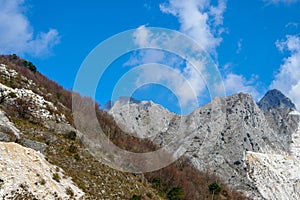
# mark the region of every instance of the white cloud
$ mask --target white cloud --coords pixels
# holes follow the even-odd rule
[[[211,53],[215,53],[216,47],[221,43],[222,39],[220,35],[224,29],[220,26],[223,24],[223,14],[226,8],[225,0],[219,0],[218,4],[217,6],[211,5],[209,0],[184,0],[186,1],[178,0],[169,0],[168,3],[162,4],[160,6],[160,10],[165,13],[171,14],[178,18],[180,25],[180,31],[188,35],[197,41],[203,49]]]
[[[296,28],[297,29],[299,25],[297,22],[290,22],[286,24],[285,27],[286,28]]]
[[[47,32],[41,32],[35,35],[33,28],[30,23],[28,19],[24,13],[24,0],[0,0],[0,39],[0,53],[3,54],[15,53],[20,54],[27,54],[37,56],[48,54],[52,47],[58,43],[59,43],[59,35],[57,30],[51,29]]]
[[[199,107],[198,98],[198,94],[202,92],[205,88],[205,83],[203,79],[199,73],[194,67],[189,64],[187,64],[183,71],[179,69],[175,69],[170,67],[164,67],[160,65],[154,64],[150,64],[150,66],[142,68],[142,71],[139,71],[136,77],[136,86],[144,85],[143,83],[151,82],[153,83],[160,84],[171,90],[178,99],[182,107],[181,108],[185,110],[184,114],[191,112],[195,107]]]
[[[300,2],[300,0],[265,0],[263,1],[267,4],[276,4],[276,5],[280,3],[287,4],[289,4],[287,5],[295,3]]]
[[[184,1],[180,0],[169,0],[164,4],[160,4],[160,10],[164,13],[171,14],[178,18],[180,25],[180,29],[179,31],[194,39],[204,50],[216,55],[216,47],[221,43],[222,39],[220,36],[223,31],[223,14],[226,8],[226,0],[219,0],[216,5],[212,5],[209,0],[188,0]],[[195,97],[200,97],[206,88],[205,85],[205,64],[198,60],[188,58],[194,65],[188,64],[183,65],[182,60],[175,56],[159,51],[149,51],[146,53],[142,53],[132,56],[131,58],[126,64],[131,66],[148,63],[159,63],[171,66],[183,76],[185,81],[178,81],[178,78],[163,73],[159,70],[145,71],[138,76],[142,79],[150,78],[150,73],[159,79],[167,79],[169,84],[175,89],[177,94],[184,106],[189,106]],[[164,44],[155,45],[158,41],[157,37],[161,37],[154,34],[144,26],[140,26],[134,34],[135,44],[142,48],[149,46],[156,46],[163,47]],[[183,42],[176,38],[166,38],[166,45],[170,46],[175,45],[183,49],[185,44],[180,44]],[[193,92],[187,89],[191,87]]]
[[[142,47],[148,46],[149,44],[149,38],[152,36],[151,31],[148,30],[145,25],[141,25],[143,26],[138,27],[136,31],[135,31],[133,35],[134,39],[134,43],[139,46]]]
[[[275,78],[271,84],[270,89],[275,88],[280,90],[292,99],[296,105],[299,110],[300,106],[300,52],[300,40],[299,36],[287,35],[285,40],[276,41],[276,45],[278,49],[282,52],[286,51],[290,54],[289,57],[285,58],[283,63],[280,67],[280,68],[279,72],[275,75]]]
[[[257,76],[253,75],[250,80],[247,80],[244,76],[235,74],[233,73],[228,73],[224,79],[224,85],[226,92],[227,95],[234,94],[241,92],[250,94],[254,97],[253,98],[257,100],[260,96],[259,92],[257,91],[255,86],[253,86],[255,81],[257,80]]]
[[[199,48],[196,50],[191,42],[187,42],[185,38],[180,37],[178,33],[170,33],[169,35],[162,32],[157,32],[141,25],[134,33],[134,43],[140,48],[147,48],[134,54],[125,64],[125,66],[136,66],[149,63],[159,63],[170,67],[180,74],[181,79],[178,79],[178,76],[172,76],[168,71],[160,70],[156,68],[141,71],[137,76],[138,80],[159,82],[164,81],[168,83],[168,87],[172,88],[183,107],[189,107],[193,109],[200,105],[195,105],[195,95],[197,100],[206,89],[205,80],[207,71],[206,70],[206,57],[202,59]],[[170,50],[175,49],[183,54],[184,58],[181,58],[180,55],[175,55],[170,52],[166,52],[166,50]],[[197,55],[193,55],[188,49],[193,49],[193,51],[198,52]],[[146,49],[150,46],[158,49]],[[137,81],[137,85],[139,85],[141,81]],[[184,60],[185,58],[189,63]]]

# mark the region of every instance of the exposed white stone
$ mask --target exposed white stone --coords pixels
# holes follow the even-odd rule
[[[268,119],[263,110],[261,110],[250,95],[242,93],[223,98],[217,97],[209,104],[199,108],[187,116],[180,116],[173,113],[169,112],[160,106],[152,102],[133,102],[120,100],[114,103],[109,112],[114,118],[119,126],[129,133],[140,136],[145,137],[151,132],[150,139],[159,145],[163,146],[175,141],[186,151],[185,156],[187,156],[195,167],[203,171],[208,170],[212,171],[224,179],[231,187],[246,192],[252,199],[261,199],[262,197],[252,181],[247,178],[247,173],[245,151],[250,151],[270,154],[271,155],[280,154],[287,157],[291,151],[289,146],[291,137],[298,141],[297,134],[292,135],[297,118],[292,116],[285,118],[285,105],[289,109],[293,109],[288,106],[293,105],[286,97],[279,105],[280,109],[276,110],[276,104],[272,105],[268,105],[269,101],[260,102],[267,108],[272,107],[274,115],[270,114]],[[285,133],[278,132],[281,122],[285,124],[287,132]],[[170,152],[177,153],[178,149],[168,149]],[[270,96],[264,99],[270,99]],[[279,98],[283,98],[281,94]]]
[[[161,132],[165,132],[168,128],[171,120],[175,114],[170,112],[166,109],[157,104],[156,104],[151,101],[132,102],[128,99],[117,101],[109,112],[113,115],[120,128],[127,132],[132,134],[141,138],[150,137],[155,135]],[[130,126],[127,125],[130,124]]]
[[[300,113],[296,110],[292,111],[288,114],[293,115],[300,115]]]
[[[47,162],[42,154],[38,152],[15,143],[6,143],[0,142],[0,179],[2,180],[2,184],[0,188],[0,198],[7,199],[11,199],[13,196],[12,192],[18,189],[21,190],[22,185],[27,187],[28,192],[32,193],[36,198],[41,199],[55,199],[59,198],[66,199],[70,199],[70,195],[66,192],[69,187],[74,193],[74,198],[77,199],[81,198],[85,193],[75,185],[70,178],[65,176],[63,170]],[[59,182],[53,179],[53,174],[57,173],[60,178]],[[54,197],[54,193],[56,193],[57,197]]]
[[[300,122],[298,128],[292,135],[292,141],[290,145],[290,150],[292,155],[293,155],[299,159],[300,159]],[[299,173],[300,175],[300,170]]]
[[[22,88],[21,89],[17,88],[12,88],[0,83],[0,92],[1,90],[0,97],[4,99],[5,103],[12,104],[13,106],[15,98],[20,98],[32,103],[34,106],[31,111],[31,114],[38,119],[47,120],[51,120],[66,121],[66,117],[62,114],[58,114],[60,115],[51,112],[51,110],[53,111],[57,111],[57,109],[53,104],[52,102],[47,101],[41,96],[35,93],[31,90],[26,89]],[[11,96],[10,94],[14,94],[16,96]]]
[[[5,112],[0,109],[0,128],[2,131],[6,130],[4,131],[9,132],[13,134],[14,134],[14,136],[18,139],[20,139],[21,133],[18,128],[16,128],[12,122],[8,119]]]
[[[16,77],[18,73],[13,69],[8,69],[8,67],[4,64],[0,64],[0,70],[1,74],[8,77],[9,78],[14,78]]]
[[[300,160],[295,158],[294,156],[290,156],[271,154],[266,154],[251,152],[247,152],[246,155],[248,166],[248,171],[249,177],[253,182],[255,184],[263,198],[270,200],[293,200],[300,199]]]

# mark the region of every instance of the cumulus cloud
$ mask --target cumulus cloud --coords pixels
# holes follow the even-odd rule
[[[150,67],[143,70],[137,75],[136,85],[140,85],[144,81],[148,81],[166,84],[173,91],[180,101],[180,102],[184,107],[195,103],[195,95],[197,100],[198,95],[202,93],[205,88],[205,84],[203,80],[204,71],[205,67],[205,63],[202,63],[201,59],[197,60],[190,57],[186,59],[193,63],[189,63],[184,60],[179,55],[175,55],[169,52],[163,51],[170,48],[175,45],[185,50],[184,45],[179,43],[183,42],[176,36],[173,37],[167,36],[162,33],[159,34],[151,32],[151,30],[144,26],[140,26],[134,33],[134,43],[140,48],[150,46],[161,48],[155,49],[145,49],[133,55],[125,65],[130,66],[136,66],[151,63],[159,63],[171,67],[167,70],[156,65],[152,65],[152,68]],[[164,44],[160,43],[162,41],[166,42]],[[192,105],[196,107],[200,105]],[[190,56],[187,53],[186,56]]]
[[[254,84],[258,77],[254,75],[248,80],[244,76],[235,74],[233,73],[228,73],[224,79],[224,85],[226,92],[227,95],[234,94],[241,92],[250,94],[252,95],[254,99],[259,100],[257,99],[261,96],[254,85],[256,84]]]
[[[185,114],[193,110],[193,107],[198,107],[199,105],[198,100],[198,96],[199,92],[205,89],[205,84],[199,73],[189,64],[185,67],[183,71],[169,67],[165,67],[155,64],[150,64],[151,66],[142,68],[142,71],[138,73],[137,79],[136,81],[136,85],[141,85],[148,82],[157,83],[162,85],[168,88],[175,94],[179,101],[183,109],[185,109]]]
[[[265,0],[263,1],[267,4],[276,4],[276,5],[280,3],[287,4],[289,4],[287,5],[295,3],[300,2],[300,0]]]
[[[48,32],[41,32],[37,34],[34,34],[34,30],[24,12],[24,0],[0,0],[0,39],[0,53],[3,54],[17,53],[18,54],[28,54],[34,56],[38,56],[48,54],[53,46],[59,43],[59,34],[57,30],[53,29],[49,29]]]
[[[179,58],[163,51],[148,50],[148,51],[134,54],[125,65],[130,66],[135,66],[147,63],[158,63],[170,66],[179,73],[183,77],[182,81],[168,73],[164,73],[160,70],[143,70],[137,77],[137,79],[142,80],[153,79],[152,76],[156,77],[155,81],[159,81],[166,80],[168,84],[172,87],[180,101],[184,107],[190,107],[191,110],[200,105],[193,105],[194,97],[201,99],[206,91],[206,86],[213,83],[208,82],[211,71],[212,71],[203,60],[199,59],[188,58]],[[194,39],[195,42],[205,51],[215,56],[217,56],[216,49],[220,44],[222,40],[221,35],[224,31],[223,24],[223,15],[226,9],[226,0],[220,0],[213,5],[209,0],[188,0],[184,1],[180,0],[169,0],[160,5],[160,10],[164,13],[173,15],[178,19],[180,26],[179,31]],[[134,34],[134,41],[137,46],[141,48],[151,46],[158,46],[161,48],[168,45],[170,46],[174,45],[178,48],[185,49],[185,44],[176,37],[173,38],[169,37],[161,40],[162,35],[158,35],[143,25],[138,28]],[[159,41],[166,41],[165,44],[157,44]],[[182,61],[183,59],[187,59],[190,63]],[[216,84],[220,84],[220,81],[216,81]],[[192,87],[192,91],[188,89]]]
[[[215,50],[217,46],[221,43],[222,39],[220,36],[224,29],[222,28],[223,20],[223,15],[226,8],[226,4],[225,0],[219,0],[217,5],[211,5],[209,0],[184,0],[186,1],[178,0],[169,0],[168,2],[160,5],[160,10],[164,13],[171,14],[178,18],[180,25],[180,31],[188,35],[197,41],[203,48],[205,50],[211,53],[216,53]]]
[[[280,90],[292,99],[296,105],[299,110],[300,106],[300,38],[297,36],[291,35],[287,35],[285,39],[283,40],[279,40],[275,43],[277,47],[281,52],[285,52],[290,53],[288,57],[284,58],[283,63],[280,67],[280,68],[279,72],[275,75],[275,78],[271,84],[270,89],[275,88]]]
[[[200,98],[206,90],[206,84],[211,84],[213,78],[218,84],[221,80],[221,78],[217,79],[217,74],[210,74],[217,72],[217,69],[210,58],[196,43],[189,40],[182,34],[173,31],[161,32],[141,25],[134,33],[133,36],[135,45],[143,50],[135,52],[125,64],[125,65],[134,67],[145,64],[152,63],[158,63],[168,66],[175,71],[176,76],[171,75],[170,70],[159,69],[156,65],[154,65],[146,70],[139,71],[136,77],[136,86],[140,85],[142,81],[164,82],[168,88],[172,88],[172,90],[177,97],[184,109],[190,111],[199,106],[198,98]],[[178,74],[180,74],[180,79],[178,78]],[[212,95],[215,96],[214,91]]]

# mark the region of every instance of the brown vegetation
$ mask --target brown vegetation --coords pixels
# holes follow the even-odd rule
[[[117,184],[119,179],[127,175],[123,173],[118,173],[117,178],[110,175],[117,172],[108,173],[108,168],[97,161],[90,155],[76,138],[76,134],[67,132],[65,137],[56,135],[55,144],[45,140],[49,145],[47,155],[50,161],[64,169],[84,191],[92,197],[97,199],[103,183]],[[209,172],[200,172],[191,165],[185,158],[182,158],[171,165],[160,170],[153,172],[144,174],[145,177],[161,197],[168,198],[168,192],[175,187],[179,187],[183,189],[184,195],[184,199],[211,199],[211,194],[208,187],[211,183],[216,182],[221,186],[222,190],[219,195],[215,195],[214,199],[248,199],[239,193],[232,190],[219,178]],[[67,117],[72,125],[72,95],[72,91],[66,90],[55,82],[50,80],[46,77],[37,71],[33,71],[23,65],[24,60],[14,56],[11,55],[7,56],[0,56],[0,63],[6,64],[10,66],[23,76],[34,81],[37,86],[31,89],[38,94],[42,96],[47,100],[53,102]],[[99,104],[95,103],[91,98],[81,97],[87,104],[94,103],[97,116],[102,129],[110,139],[114,143],[121,148],[134,152],[148,152],[160,148],[148,140],[136,138],[125,133],[117,126],[112,117],[105,112],[99,109]],[[13,87],[23,87],[15,82]],[[26,115],[26,113],[17,111],[21,115]],[[108,174],[109,178],[105,178],[104,174]],[[102,169],[104,173],[98,171]],[[20,106],[24,105],[21,102]],[[64,104],[64,107],[59,104]]]

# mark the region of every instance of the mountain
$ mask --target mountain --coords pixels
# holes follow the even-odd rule
[[[266,110],[277,109],[281,108],[284,110],[296,110],[296,107],[294,103],[280,91],[276,89],[275,89],[268,91],[262,99],[258,102],[258,106],[259,106],[261,110]]]
[[[289,151],[290,144],[292,143],[292,137],[298,128],[299,124],[299,114],[291,100],[278,90],[274,89],[266,93],[266,94],[258,103],[258,105],[263,112],[269,124],[277,134],[278,139],[283,143],[286,148],[286,151]]]
[[[109,111],[121,128],[132,134],[141,137],[147,137],[156,144],[163,146],[175,140],[186,148],[185,155],[194,166],[200,171],[212,170],[216,174],[224,179],[227,184],[236,190],[242,191],[253,199],[283,199],[281,195],[276,198],[270,194],[284,193],[284,199],[293,199],[299,196],[300,191],[298,185],[299,176],[295,174],[284,174],[277,176],[281,169],[297,171],[299,165],[297,161],[299,153],[299,115],[293,103],[278,90],[271,90],[257,104],[250,95],[242,93],[226,97],[217,97],[210,103],[197,109],[188,116],[179,116],[152,102],[135,103],[129,102],[120,104],[117,100]],[[282,162],[286,161],[294,165],[283,168]],[[272,180],[270,187],[266,186],[265,179]],[[176,148],[169,151],[176,152]],[[285,186],[292,187],[286,190]],[[282,183],[279,187],[276,183]],[[261,173],[256,172],[261,169]],[[274,188],[278,189],[275,193]]]
[[[152,102],[140,101],[131,98],[123,97],[116,103],[111,102],[104,107],[109,110],[119,107],[125,113],[127,104],[135,105],[132,115],[126,113],[127,119],[122,119],[120,114],[120,122],[130,120],[133,124],[137,119],[141,122],[130,127],[124,125],[122,130],[108,113],[99,109],[99,105],[92,99],[71,91],[66,90],[40,73],[34,64],[13,54],[14,55],[0,56],[0,194],[1,199],[119,199],[211,199],[213,195],[215,200],[236,199],[248,199],[243,194],[228,187],[223,180],[211,171],[202,172],[195,168],[186,158],[182,157],[168,166],[153,172],[143,173],[124,173],[125,169],[121,167],[112,169],[107,155],[108,149],[104,148],[106,143],[101,142],[102,132],[106,136],[105,140],[123,149],[133,153],[144,153],[154,151],[160,147],[146,138],[138,138],[126,133],[131,130],[134,135],[143,134],[144,137],[148,137],[147,124],[143,120],[151,118],[153,130],[158,131],[167,131],[170,123],[177,124],[179,119],[177,115]],[[87,116],[94,112],[96,116],[92,118],[82,118],[82,124],[75,123],[78,116]],[[216,185],[222,189],[214,195],[209,186]],[[89,129],[93,123],[100,124],[100,129]],[[74,103],[80,106],[78,112],[74,112],[73,107]],[[126,158],[121,156],[115,156],[117,163]],[[87,129],[80,129],[83,123]],[[149,164],[151,160],[142,164]]]
[[[82,142],[84,135],[74,127],[72,117],[72,93],[64,89],[56,83],[48,79],[36,70],[33,64],[14,55],[0,56],[0,172],[0,199],[7,199],[120,199],[129,199],[133,197],[148,199],[160,199],[155,190],[148,181],[144,180],[141,175],[130,174],[115,170],[104,164],[93,156],[89,149],[84,146]],[[102,121],[107,115],[103,112],[101,116]],[[105,126],[110,127],[109,119]]]

